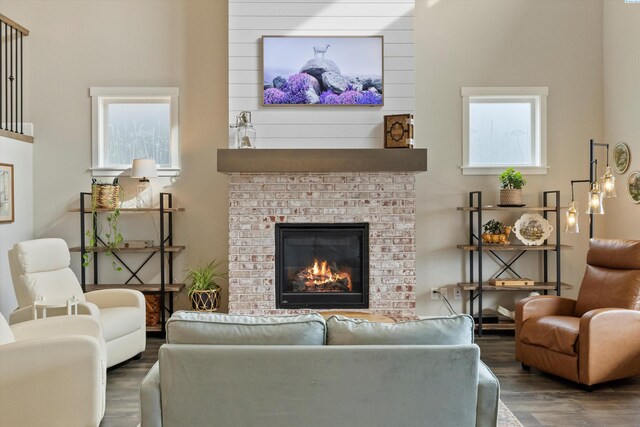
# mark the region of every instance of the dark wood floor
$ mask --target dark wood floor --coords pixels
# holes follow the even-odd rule
[[[640,377],[606,383],[595,387],[593,392],[585,391],[574,383],[533,369],[529,372],[522,370],[520,364],[514,361],[514,336],[485,335],[476,341],[481,348],[481,358],[492,370],[499,379],[501,386],[501,399],[524,426],[640,426]]]
[[[527,372],[522,370],[519,363],[515,362],[513,336],[495,335],[486,335],[476,340],[482,351],[482,358],[497,376],[501,385],[501,399],[524,426],[619,426],[640,426],[640,377],[609,383],[595,387],[595,391],[588,392],[571,382],[534,370]],[[144,376],[157,359],[157,351],[163,340],[158,338],[148,338],[147,348],[141,360],[130,362],[108,372],[106,413],[100,427],[135,427],[139,423],[138,404],[138,387]]]

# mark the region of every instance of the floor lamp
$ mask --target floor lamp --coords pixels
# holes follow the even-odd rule
[[[589,179],[575,180],[571,180],[571,201],[565,213],[566,219],[565,232],[572,233],[579,233],[579,227],[578,220],[579,216],[578,207],[574,197],[574,183],[590,183],[590,188],[588,195],[588,207],[586,212],[590,217],[589,237],[592,238],[594,234],[594,214],[604,214],[603,202],[603,198],[609,198],[618,196],[615,189],[615,178],[612,173],[609,163],[609,144],[597,143],[592,138],[589,142],[590,148]],[[597,160],[595,157],[595,147],[606,147],[607,152],[605,173],[597,180]]]

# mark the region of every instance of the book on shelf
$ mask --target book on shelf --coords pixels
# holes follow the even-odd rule
[[[531,279],[525,278],[489,278],[489,284],[495,286],[533,286],[535,282]]]

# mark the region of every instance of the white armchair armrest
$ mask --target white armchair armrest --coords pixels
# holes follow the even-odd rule
[[[27,321],[33,320],[33,305],[29,305],[15,310],[10,314],[9,323],[13,325]],[[82,302],[78,302],[78,315],[89,315],[98,319],[99,317],[99,310],[97,306],[90,302]],[[67,308],[47,308],[47,317],[51,317],[67,315]]]
[[[101,323],[96,319],[90,316],[84,316],[66,315],[64,316],[58,316],[45,319],[32,320],[11,326],[15,338],[17,341],[29,339],[48,338],[52,338],[57,336],[78,335],[88,335],[98,339],[103,339]]]
[[[144,295],[139,291],[128,289],[106,289],[89,292],[84,294],[87,301],[94,304],[99,308],[106,308],[121,307],[125,306],[134,307],[145,309],[145,302]]]
[[[98,339],[88,336],[74,335],[60,338],[22,340],[0,346],[0,420],[0,425],[32,425],[65,426],[98,425],[104,413],[105,389],[105,369],[100,356],[100,347]],[[24,402],[38,402],[37,409],[28,410]]]

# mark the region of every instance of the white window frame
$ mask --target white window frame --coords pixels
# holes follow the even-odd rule
[[[496,175],[502,173],[507,167],[512,166],[526,174],[547,174],[548,167],[547,160],[547,105],[548,87],[462,87],[461,92],[463,109],[462,114],[462,171],[463,175]],[[528,165],[470,164],[469,106],[472,101],[489,102],[526,102],[532,104],[532,137],[533,141],[532,152],[532,163]]]
[[[90,94],[92,101],[92,164],[91,171],[93,176],[105,177],[118,176],[131,167],[131,165],[105,165],[104,147],[106,142],[107,105],[114,103],[168,103],[170,107],[170,145],[171,165],[167,167],[158,167],[158,176],[177,176],[180,170],[179,121],[179,88],[175,87],[90,87]]]

